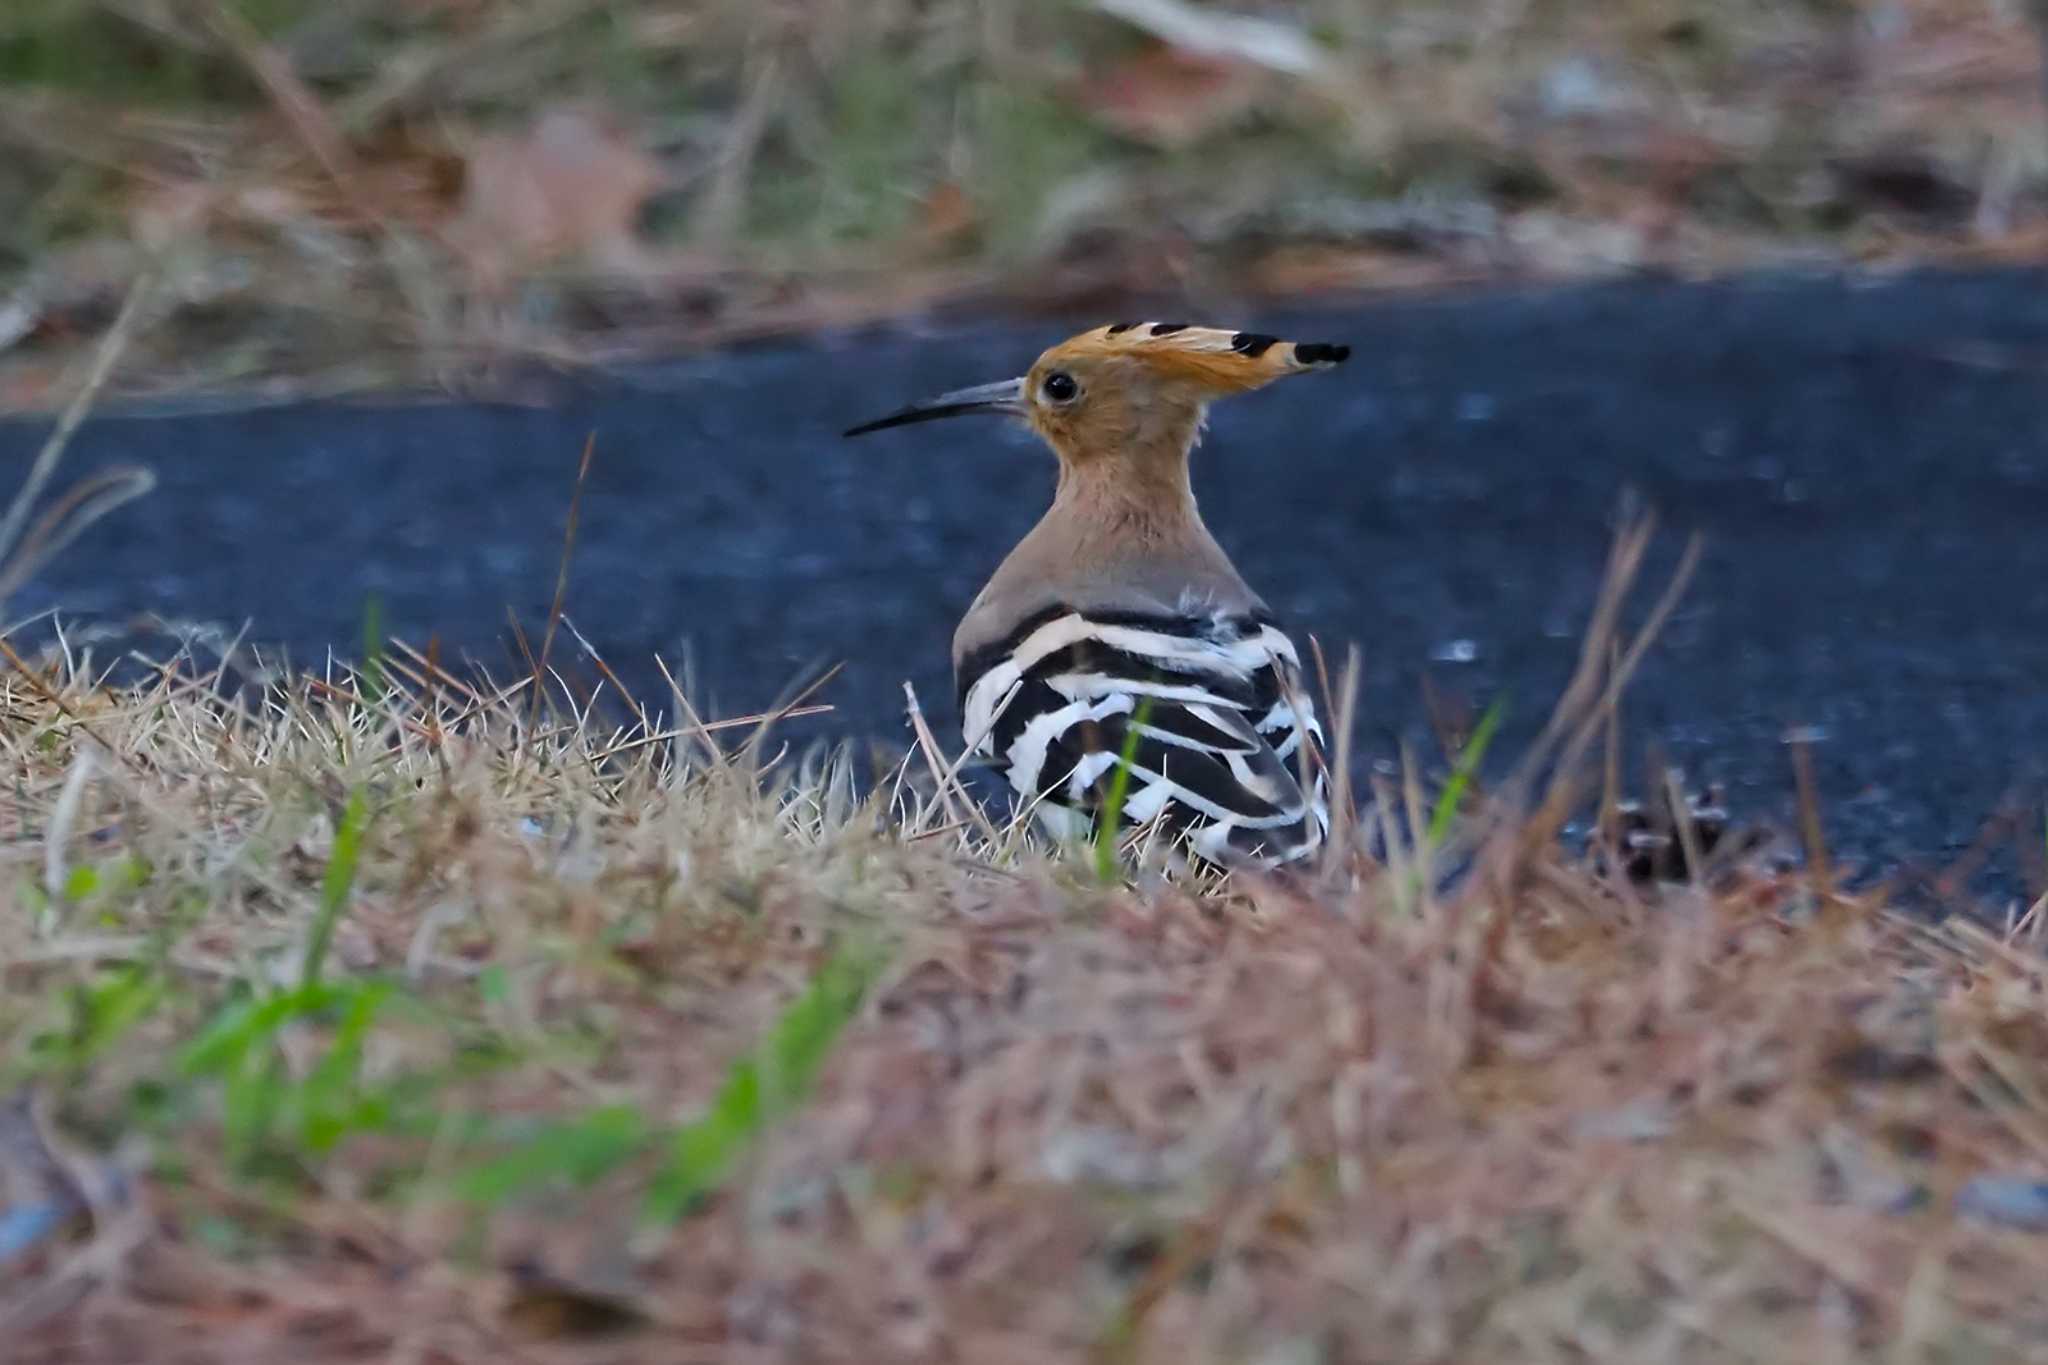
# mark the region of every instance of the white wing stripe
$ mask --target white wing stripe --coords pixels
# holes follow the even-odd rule
[[[1223,642],[1201,637],[1179,635],[1121,626],[1102,626],[1096,632],[1096,639],[1109,647],[1150,658],[1165,666],[1187,671],[1221,668],[1241,678],[1271,662],[1273,651],[1262,635],[1231,642]]]
[[[1092,705],[1086,700],[1077,700],[1064,707],[1032,717],[1010,746],[1008,756],[1011,786],[1028,797],[1036,795],[1043,763],[1052,745],[1075,723],[1101,720],[1111,715],[1128,713],[1133,707],[1132,698],[1123,694],[1113,694]]]
[[[985,689],[995,669],[971,686],[965,701],[963,723],[963,733],[967,741],[969,752],[993,752],[993,733],[996,722],[1021,690],[1022,678],[1012,678],[996,699],[990,700]]]
[[[1204,815],[1212,821],[1227,821],[1241,828],[1278,828],[1300,823],[1309,812],[1307,803],[1284,809],[1271,816],[1253,817],[1227,809],[1176,783],[1166,775],[1133,762],[1131,769],[1133,780],[1143,779],[1149,784],[1164,784],[1172,789],[1170,799]],[[1113,764],[1117,755],[1090,755],[1089,759],[1105,757]]]
[[[1229,708],[1241,712],[1242,707],[1199,686],[1170,684],[1093,674],[1068,673],[1051,676],[1045,680],[1054,691],[1072,700],[1109,695],[1144,695],[1162,700],[1196,703]]]
[[[1164,779],[1148,783],[1126,801],[1124,808],[1124,816],[1130,823],[1141,825],[1157,817],[1169,801],[1173,799],[1176,789],[1174,784]]]
[[[1239,674],[1247,674],[1279,658],[1298,665],[1298,655],[1285,633],[1263,625],[1257,634],[1230,640],[1123,625],[1094,622],[1075,612],[1041,625],[1018,644],[1003,661],[990,671],[1013,670],[1018,677],[1053,652],[1090,639],[1116,649],[1152,658],[1167,666],[1194,669],[1218,665]],[[1217,630],[1221,630],[1227,618],[1218,618]]]
[[[1084,755],[1067,779],[1066,788],[1069,799],[1078,801],[1083,799],[1092,784],[1119,761],[1119,753],[1099,750]],[[1133,765],[1133,774],[1142,771]]]
[[[1151,724],[1135,725],[1141,735],[1165,745],[1198,751],[1206,754],[1219,756],[1230,751],[1217,745],[1209,744],[1174,731],[1163,729]],[[1197,708],[1189,707],[1191,712]]]

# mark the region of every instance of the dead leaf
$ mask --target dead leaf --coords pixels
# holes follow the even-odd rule
[[[1127,136],[1168,148],[1187,146],[1241,116],[1266,93],[1265,73],[1245,62],[1161,45],[1099,72],[1074,92],[1077,102],[1099,120]]]
[[[644,264],[644,250],[638,236],[638,218],[648,198],[667,182],[664,167],[635,144],[621,123],[589,107],[565,106],[547,110],[524,134],[488,136],[478,143],[468,160],[460,209],[447,237],[487,282],[563,258],[579,258],[630,272]]]
[[[940,246],[957,241],[972,231],[978,224],[979,218],[971,198],[957,183],[946,181],[935,186],[924,197],[918,208],[916,235],[925,246]]]

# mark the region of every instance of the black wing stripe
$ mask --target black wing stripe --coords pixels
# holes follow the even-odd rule
[[[1270,707],[1260,705],[1264,698],[1259,674],[1265,671],[1244,672],[1184,659],[1165,660],[1087,641],[1055,651],[1030,670],[1032,674],[1049,677],[1091,675],[1136,683],[1195,684],[1235,706],[1262,714]]]
[[[1139,728],[1146,733],[1156,735],[1165,743],[1204,748],[1218,752],[1253,752],[1260,744],[1260,736],[1229,727],[1211,708],[1199,708],[1175,705],[1146,708],[1140,720]]]
[[[1127,803],[1133,794],[1162,780],[1170,786],[1167,816],[1169,826],[1182,825],[1193,819],[1229,820],[1265,826],[1293,823],[1301,819],[1305,809],[1291,778],[1281,775],[1294,800],[1283,804],[1267,801],[1241,783],[1228,765],[1209,759],[1185,759],[1169,751],[1163,755],[1140,739],[1131,758],[1132,776],[1126,795]],[[1065,746],[1058,746],[1059,758],[1048,762],[1046,772],[1068,774],[1051,790],[1069,801],[1095,804],[1105,798],[1122,746],[1080,754]],[[1084,784],[1075,783],[1081,777],[1090,778]]]
[[[961,662],[964,710],[985,717],[993,703],[990,693],[1009,678],[1013,695],[993,720],[986,747],[1022,797],[1084,818],[1104,802],[1124,753],[1132,761],[1123,814],[1133,823],[1157,819],[1164,830],[1208,857],[1284,860],[1317,847],[1323,825],[1320,790],[1305,796],[1298,779],[1300,732],[1290,700],[1296,692],[1288,647],[1264,635],[1270,623],[1249,618],[1169,618],[1136,614],[1116,617],[1049,610],[1010,632],[1011,654],[977,651]]]
[[[964,705],[966,694],[984,673],[1016,652],[1017,648],[1036,631],[1061,617],[1084,614],[1066,603],[1054,603],[1022,619],[1001,638],[984,644],[958,659],[956,670],[957,701]],[[1201,637],[1216,627],[1216,617],[1141,611],[1096,610],[1085,612],[1088,621],[1096,625],[1127,627],[1189,637]],[[1224,619],[1227,626],[1242,636],[1255,635],[1265,628],[1280,625],[1269,611],[1259,610]]]

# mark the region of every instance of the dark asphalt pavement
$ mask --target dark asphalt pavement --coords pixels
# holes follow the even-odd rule
[[[2010,791],[2040,800],[2048,743],[2048,273],[1780,278],[1699,286],[1654,282],[1394,300],[1330,311],[1200,319],[1355,346],[1349,366],[1219,407],[1196,469],[1210,524],[1275,609],[1334,653],[1355,639],[1368,661],[1365,741],[1383,756],[1402,735],[1427,746],[1421,678],[1476,705],[1508,693],[1507,753],[1536,726],[1570,666],[1625,486],[1661,513],[1664,566],[1691,529],[1708,537],[1700,576],[1631,695],[1629,721],[1701,781],[1724,781],[1738,814],[1789,810],[1786,727],[1813,726],[1831,837],[1867,859],[1936,861],[1968,841]],[[993,423],[945,422],[843,442],[839,429],[940,389],[1012,375],[1071,327],[1004,324],[923,334],[879,333],[692,361],[557,395],[544,407],[319,404],[251,411],[95,419],[78,437],[71,472],[121,459],[154,465],[160,491],[93,530],[13,605],[17,615],[59,603],[70,619],[107,620],[143,611],[240,627],[310,663],[329,645],[355,651],[367,594],[378,595],[387,630],[422,641],[430,630],[507,673],[506,606],[536,629],[551,595],[568,493],[585,435],[598,437],[568,602],[573,620],[631,680],[652,678],[651,655],[691,660],[703,702],[723,713],[767,705],[793,676],[839,660],[836,728],[899,735],[906,677],[951,730],[948,636],[973,591],[1048,498],[1051,456]],[[0,421],[0,465],[24,468],[43,428]]]

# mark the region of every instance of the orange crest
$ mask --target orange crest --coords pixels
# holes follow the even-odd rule
[[[1086,331],[1048,350],[1038,361],[1041,367],[1083,357],[1124,358],[1140,362],[1163,378],[1186,381],[1207,396],[1220,396],[1253,390],[1284,376],[1332,367],[1348,358],[1350,347],[1342,344],[1293,342],[1262,333],[1244,332],[1169,322],[1122,322]]]

